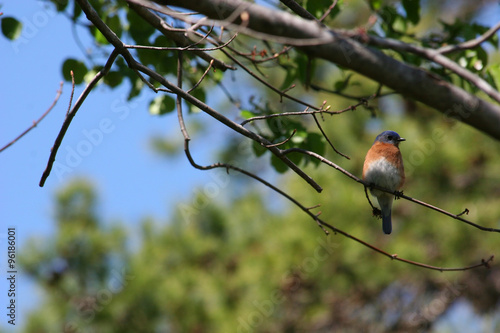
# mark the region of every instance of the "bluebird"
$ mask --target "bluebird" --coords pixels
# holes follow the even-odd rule
[[[393,131],[385,131],[377,136],[372,146],[367,153],[364,163],[363,170],[363,179],[367,182],[387,189],[391,191],[399,190],[403,186],[405,179],[404,169],[402,156],[399,147],[399,143],[406,140],[400,137],[399,134]],[[383,226],[383,233],[390,234],[392,230],[391,216],[392,204],[394,199],[393,194],[374,189],[370,189],[370,193],[377,198],[381,211]]]

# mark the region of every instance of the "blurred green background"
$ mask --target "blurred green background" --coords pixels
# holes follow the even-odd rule
[[[22,332],[408,332],[495,332],[500,330],[500,270],[494,261],[490,269],[481,268],[464,272],[437,272],[390,260],[340,235],[325,235],[307,215],[266,187],[232,171],[217,169],[186,198],[175,197],[183,182],[158,190],[174,194],[167,219],[146,213],[141,219],[110,218],[102,212],[107,203],[99,192],[100,184],[85,177],[70,177],[56,186],[50,203],[54,227],[50,235],[30,235],[20,251],[22,272],[43,292],[38,305],[18,323]],[[299,134],[287,144],[312,149],[359,177],[365,155],[377,133],[390,128],[408,140],[401,144],[407,176],[404,193],[454,213],[469,209],[468,219],[486,227],[500,228],[500,206],[499,143],[474,129],[402,96],[392,94],[372,100],[352,112],[320,118],[321,124],[337,149],[351,157],[348,161],[330,150],[311,118],[288,118],[275,122],[259,122],[247,126],[278,142],[299,127]],[[293,173],[283,171],[279,163],[247,141],[221,129],[220,125],[192,108],[186,118],[195,148],[203,157],[200,164],[227,160],[269,179],[306,206],[320,205],[321,217],[332,225],[400,257],[442,267],[460,267],[475,264],[499,252],[498,234],[484,232],[405,200],[396,200],[393,209],[393,234],[384,235],[365,198],[363,187],[328,166],[303,158],[297,163],[325,189],[320,195]],[[376,33],[409,42],[436,43],[457,43],[477,36],[498,19],[499,5],[494,1],[420,1],[418,20],[407,1],[341,1],[325,23],[336,28],[371,28]],[[243,116],[302,110],[300,105],[283,101],[239,70],[235,73],[216,72],[202,83],[198,95],[231,119],[243,120]],[[271,84],[282,88],[297,84],[289,93],[318,106],[325,100],[332,110],[340,110],[358,101],[305,87],[306,56],[291,50],[286,57],[259,67]],[[311,83],[348,95],[369,96],[377,90],[377,83],[326,62],[314,60]],[[195,172],[182,155],[182,138],[178,131],[148,137],[148,149],[161,158],[157,162],[167,174],[170,161],[182,159],[181,172],[173,176],[183,180]],[[492,82],[498,82],[498,37],[491,43],[453,57]],[[123,38],[139,43],[144,37],[135,35],[130,12],[122,3],[91,1],[107,17],[117,17],[116,26],[123,27]],[[115,76],[95,94],[104,100],[106,91],[124,85],[132,98],[141,88],[121,62],[114,70]],[[476,94],[474,87],[452,75],[412,57],[386,52],[399,59],[427,68]],[[162,102],[163,117],[175,125],[171,103],[149,94],[146,102],[151,113]],[[94,53],[81,60],[91,76],[93,63],[108,46],[95,35]],[[196,82],[207,64],[186,61],[186,82]],[[149,187],[136,188],[123,206],[143,205]],[[242,50],[263,49],[268,45],[243,36],[233,46]],[[319,18],[331,1],[302,3]],[[153,184],[156,179],[144,168],[129,171],[128,177],[143,177]],[[103,168],[127,170],[128,165],[102,159]],[[60,4],[59,13],[78,14],[72,4]],[[172,77],[174,70],[156,65],[157,70]],[[161,59],[175,64],[175,54],[167,53]],[[372,15],[378,15],[378,25],[366,27]],[[152,35],[141,42],[167,42]],[[106,157],[121,147],[107,147]],[[138,57],[144,62],[152,60],[139,52]],[[267,0],[264,5],[277,6],[277,2]],[[200,153],[208,144],[210,153]],[[228,62],[220,53],[212,53]],[[83,15],[76,22],[84,22]]]

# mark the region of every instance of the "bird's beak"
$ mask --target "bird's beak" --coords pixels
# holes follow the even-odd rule
[[[398,140],[399,142],[406,141],[406,139],[404,138],[399,138]]]

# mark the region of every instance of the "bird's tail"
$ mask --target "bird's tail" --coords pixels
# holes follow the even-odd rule
[[[391,234],[392,231],[391,214],[392,207],[393,197],[388,195],[382,195],[378,197],[378,201],[381,209],[382,220],[383,226],[383,232],[386,234]]]
[[[386,234],[391,234],[392,230],[391,215],[391,211],[389,211],[389,215],[382,215],[383,231]]]

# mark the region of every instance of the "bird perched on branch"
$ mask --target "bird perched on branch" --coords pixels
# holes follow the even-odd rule
[[[399,143],[406,140],[400,137],[399,134],[393,131],[385,131],[377,136],[372,146],[367,153],[364,163],[363,170],[363,179],[370,184],[379,186],[391,191],[396,191],[400,190],[404,183],[405,179],[404,169],[402,156],[399,147]],[[390,234],[392,230],[391,215],[392,206],[394,195],[386,192],[371,188],[370,191],[377,199],[381,210],[381,214],[383,225],[383,233]]]

